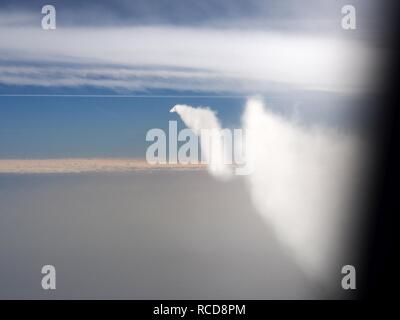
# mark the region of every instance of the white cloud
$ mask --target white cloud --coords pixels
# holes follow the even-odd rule
[[[53,31],[44,31],[37,27],[0,27],[0,58],[14,65],[21,61],[31,61],[58,64],[62,64],[49,80],[50,67],[45,66],[33,68],[28,74],[26,69],[16,67],[7,73],[2,72],[0,82],[9,84],[64,85],[71,86],[83,84],[130,89],[159,87],[182,90],[216,91],[226,91],[247,93],[262,92],[273,86],[280,85],[303,89],[343,92],[366,90],[374,86],[369,80],[378,67],[379,59],[377,52],[361,43],[331,38],[325,38],[302,34],[265,32],[257,30],[214,29],[158,26],[148,27],[81,28],[61,27]],[[77,66],[71,64],[90,65],[95,68],[91,77]],[[137,67],[151,67],[153,71],[136,71]],[[100,67],[108,64],[108,69]]]
[[[328,281],[335,272],[344,253],[349,228],[355,216],[355,204],[359,199],[359,189],[366,162],[364,143],[356,137],[320,127],[309,128],[301,126],[266,109],[261,101],[252,99],[247,102],[242,124],[249,131],[247,156],[254,165],[253,173],[246,177],[249,189],[255,206],[268,223],[274,228],[277,236],[294,256],[307,274],[312,278]]]
[[[221,126],[215,112],[207,108],[193,108],[192,106],[184,105],[176,105],[169,111],[178,113],[184,123],[192,130],[195,135],[200,136],[200,141],[202,156],[207,162],[210,173],[217,177],[224,179],[229,177],[230,172],[224,161],[224,156],[223,143],[221,139]],[[204,134],[204,130],[208,130],[208,135]]]
[[[303,269],[306,274],[311,278],[327,284],[337,272],[340,261],[345,255],[344,247],[349,238],[347,233],[354,220],[356,204],[359,199],[364,170],[366,166],[365,145],[356,136],[342,134],[322,127],[312,129],[303,127],[264,108],[263,102],[251,98],[247,103],[243,117],[243,127],[247,130],[246,149],[246,158],[251,164],[252,172],[244,177],[255,207],[268,224],[272,227],[278,238]],[[209,128],[210,123],[218,122],[211,110],[186,106],[176,106],[177,111],[186,125],[198,134],[203,127]],[[210,170],[212,174],[218,176],[218,172]],[[204,121],[205,112],[207,117]]]

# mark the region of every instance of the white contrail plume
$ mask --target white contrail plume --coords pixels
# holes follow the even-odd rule
[[[342,135],[336,132],[320,129],[307,129],[293,123],[266,110],[261,101],[252,99],[247,102],[243,120],[244,126],[249,131],[247,157],[253,161],[254,173],[246,177],[252,198],[257,209],[276,231],[276,235],[291,250],[302,267],[309,275],[320,279],[329,277],[342,250],[342,221],[351,222],[350,216],[354,205],[354,190],[359,176],[358,167],[361,159],[361,143],[354,137]]]
[[[321,281],[329,280],[332,271],[337,272],[339,254],[342,253],[343,236],[342,227],[351,221],[354,199],[354,192],[359,176],[358,168],[361,155],[361,144],[356,138],[324,129],[308,129],[266,110],[262,102],[256,99],[251,99],[247,102],[243,118],[243,126],[248,135],[246,156],[252,163],[253,171],[250,175],[244,176],[255,207],[269,225],[273,228],[277,237],[293,256],[309,277]],[[202,127],[219,127],[219,123],[213,112],[208,109],[198,109],[188,106],[177,105],[171,111],[178,112],[185,124],[197,134]]]
[[[186,105],[176,105],[169,111],[178,113],[188,128],[192,129],[193,133],[200,137],[200,141],[202,157],[208,164],[208,168],[210,173],[217,177],[226,178],[230,176],[230,171],[224,160],[224,155],[223,144],[221,138],[221,126],[216,116],[215,112],[207,108],[196,108]],[[206,135],[205,132],[211,133],[211,135]]]

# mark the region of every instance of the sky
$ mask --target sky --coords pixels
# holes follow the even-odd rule
[[[169,112],[176,105],[185,105],[192,110],[197,107],[207,107],[223,128],[250,128],[249,157],[254,164],[254,174],[243,176],[243,185],[236,190],[216,179],[211,185],[206,175],[148,175],[142,180],[139,172],[125,190],[117,189],[107,176],[95,178],[88,188],[83,176],[72,177],[83,189],[70,188],[70,197],[63,189],[55,190],[50,178],[41,192],[37,187],[41,180],[35,177],[33,194],[23,189],[29,207],[35,209],[35,194],[45,207],[36,207],[46,221],[48,213],[56,219],[42,226],[61,225],[67,238],[85,242],[91,232],[84,224],[75,225],[74,215],[53,215],[54,208],[65,208],[88,221],[93,221],[87,214],[94,214],[93,235],[104,229],[114,238],[115,230],[107,220],[110,216],[118,229],[125,214],[134,220],[144,214],[147,218],[134,224],[149,235],[161,235],[157,243],[179,249],[174,240],[169,245],[157,228],[149,230],[158,220],[169,239],[181,239],[170,225],[182,227],[181,212],[192,221],[212,222],[219,240],[222,233],[218,224],[202,215],[221,213],[240,215],[251,207],[269,224],[282,245],[308,276],[323,279],[330,260],[336,258],[337,238],[348,240],[342,234],[342,222],[347,224],[357,210],[354,204],[363,191],[364,167],[370,165],[360,135],[374,135],[371,124],[380,105],[377,100],[386,53],[382,38],[385,27],[383,9],[372,0],[311,0],[251,1],[225,0],[51,1],[6,1],[0,1],[0,159],[27,159],[125,157],[144,158],[150,142],[146,142],[146,133],[153,128],[167,129],[169,120],[177,120],[179,129],[185,126],[178,113]],[[357,30],[344,30],[341,26],[341,7],[350,3],[357,9]],[[41,29],[42,6],[49,4],[56,7],[57,26],[55,30]],[[110,195],[115,191],[129,196],[109,203],[110,196],[100,198],[109,202],[99,213],[108,217],[101,222],[96,205],[97,191]],[[215,243],[203,242],[204,230],[195,223],[196,229],[187,233],[191,239],[199,232],[194,248],[218,248]],[[92,263],[109,258],[89,245],[88,252],[96,254],[80,260]],[[36,231],[37,223],[15,225],[33,227],[31,234],[45,240],[52,248],[56,242],[47,241],[50,234]],[[18,177],[4,197],[21,198],[14,190],[27,183]],[[25,215],[24,202],[17,201],[13,209]],[[214,268],[214,259],[204,260],[205,270]],[[250,195],[251,203],[247,204],[236,194]],[[203,123],[195,116],[186,125]],[[5,222],[21,216],[4,214]],[[175,266],[164,260],[156,266]],[[204,190],[196,181],[205,177]],[[68,230],[78,230],[77,237],[71,237]],[[176,191],[184,202],[172,201],[176,196]],[[65,227],[67,219],[72,219],[71,229]],[[59,205],[60,200],[79,206]],[[279,262],[274,268],[282,275]],[[49,196],[49,201],[43,201],[43,193]],[[108,215],[116,210],[122,216]],[[271,243],[261,237],[260,244]],[[145,246],[137,251],[148,252]],[[156,277],[164,272],[155,270]],[[225,226],[227,217],[221,216]],[[261,235],[274,233],[261,231]],[[132,242],[123,240],[130,247]]]
[[[211,107],[216,110],[223,126],[232,128],[240,126],[243,109],[247,97],[255,95],[264,97],[269,107],[289,116],[310,122],[316,121],[347,128],[354,128],[368,112],[366,97],[377,88],[381,51],[379,36],[383,29],[382,21],[377,18],[380,9],[370,1],[352,1],[357,9],[358,29],[350,32],[340,28],[341,8],[345,1],[269,1],[158,1],[49,1],[1,1],[0,6],[0,158],[119,157],[144,157],[147,144],[144,138],[150,128],[167,128],[169,120],[180,120],[177,116],[168,112],[174,104],[184,104]],[[45,31],[41,29],[41,6],[52,3],[56,9],[57,29]]]

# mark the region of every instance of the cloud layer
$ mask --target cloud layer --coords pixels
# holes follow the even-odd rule
[[[141,159],[123,158],[68,158],[64,159],[0,159],[0,173],[16,173],[20,174],[43,173],[71,173],[94,172],[126,172],[138,170],[152,170],[156,169],[171,170],[195,170],[204,169],[205,165],[199,164],[150,164],[146,161]]]
[[[84,85],[129,90],[163,89],[217,92],[260,93],[274,87],[341,92],[351,92],[371,89],[376,83],[369,80],[379,64],[379,53],[359,42],[292,32],[282,33],[243,29],[218,29],[166,26],[108,27],[76,27],[61,27],[53,31],[44,31],[37,27],[28,26],[11,28],[0,25],[0,82],[9,85],[70,86]]]

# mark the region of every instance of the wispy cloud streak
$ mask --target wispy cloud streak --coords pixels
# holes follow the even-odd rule
[[[338,92],[350,92],[367,90],[375,85],[376,75],[372,84],[370,80],[379,63],[379,53],[359,42],[313,36],[308,34],[266,32],[258,30],[246,30],[232,29],[226,30],[167,26],[88,28],[60,28],[51,32],[46,32],[37,27],[9,28],[0,25],[0,72],[0,82],[4,84],[19,85],[62,86],[76,86],[87,85],[119,89],[137,90],[158,88],[167,89],[225,92],[260,93],[274,86],[287,86],[299,89]],[[19,62],[32,62],[31,66],[18,66]],[[140,68],[151,68],[151,70],[137,70]],[[83,65],[90,66],[90,69],[80,67]]]

